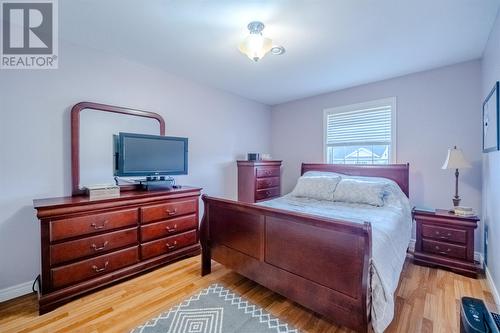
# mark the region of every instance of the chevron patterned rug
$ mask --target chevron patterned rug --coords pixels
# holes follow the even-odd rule
[[[131,333],[232,333],[298,333],[300,332],[296,329],[274,317],[262,309],[220,285],[213,284],[202,291],[147,322],[131,331]]]

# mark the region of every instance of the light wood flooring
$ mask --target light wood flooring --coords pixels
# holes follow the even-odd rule
[[[217,264],[213,265],[213,273],[205,277],[200,277],[200,257],[193,257],[83,297],[42,316],[38,317],[36,295],[28,295],[0,304],[0,332],[126,332],[176,304],[197,291],[215,282],[221,283],[267,310],[272,314],[306,332],[349,332],[349,330],[339,328],[312,312],[228,270]],[[396,316],[387,332],[459,332],[459,298],[466,295],[481,298],[487,301],[492,311],[496,308],[485,278],[475,280],[442,270],[416,266],[407,260],[401,278],[397,293]]]

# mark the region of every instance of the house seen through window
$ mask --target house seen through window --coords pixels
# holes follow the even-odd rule
[[[380,100],[364,103],[334,108],[325,110],[324,114],[325,140],[325,157],[326,163],[343,164],[384,164],[395,163],[396,141],[395,143],[396,123],[395,119],[396,113],[396,98],[388,98]]]

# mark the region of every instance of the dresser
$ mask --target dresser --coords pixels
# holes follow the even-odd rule
[[[422,210],[414,209],[413,214],[416,224],[416,240],[414,258],[415,263],[429,266],[446,268],[458,273],[472,277],[476,277],[481,268],[474,260],[474,233],[479,221],[479,217],[460,217],[451,213],[446,210],[437,210],[433,212]]]
[[[274,198],[279,197],[281,193],[281,161],[237,161],[238,173],[238,201],[253,203]]]
[[[166,191],[123,191],[119,198],[91,201],[85,196],[66,197],[34,200],[34,204],[41,227],[41,288],[39,296],[39,313],[43,314],[81,295],[179,259],[199,254],[198,221],[199,214],[198,201],[201,188],[183,187]]]

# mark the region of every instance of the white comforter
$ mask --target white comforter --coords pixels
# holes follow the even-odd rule
[[[379,207],[367,205],[318,200],[288,195],[272,200],[260,203],[259,205],[310,214],[362,223],[364,221],[370,222],[372,227],[372,248],[370,289],[371,297],[371,315],[372,325],[375,332],[383,332],[391,322],[394,316],[394,310],[395,304],[394,295],[406,256],[406,251],[410,241],[412,221],[410,204],[408,199],[397,185],[389,180],[389,184],[383,207]]]

